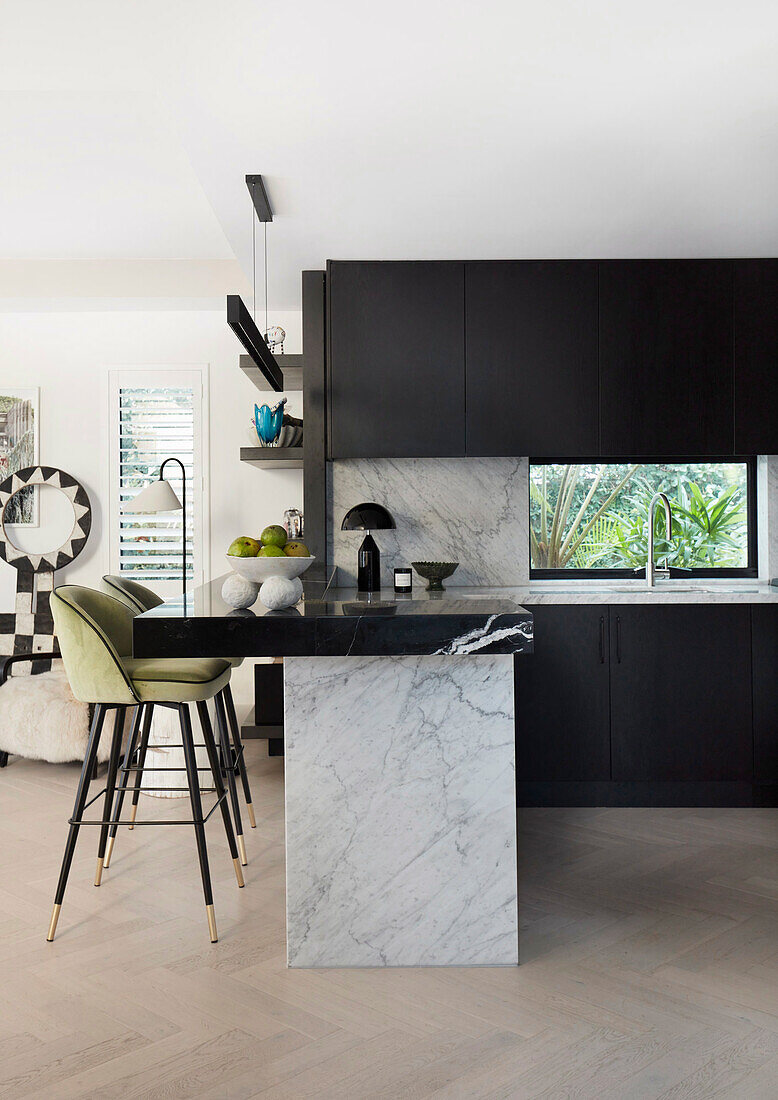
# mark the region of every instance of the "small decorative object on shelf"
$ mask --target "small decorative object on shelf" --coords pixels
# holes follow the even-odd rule
[[[281,429],[274,446],[283,447],[292,447],[299,446],[302,441],[303,429],[297,426],[284,424]]]
[[[412,570],[408,567],[401,567],[394,570],[394,589],[396,593],[410,593],[412,590]]]
[[[225,581],[222,587],[221,597],[227,605],[236,609],[248,608],[256,601],[260,588],[259,583],[251,581],[233,572]]]
[[[265,334],[265,340],[271,352],[275,354],[283,354],[283,345],[286,334],[284,329],[279,326],[271,326]]]
[[[286,530],[288,538],[292,540],[304,538],[303,515],[298,508],[290,508],[284,512],[284,526]]]
[[[284,407],[288,401],[285,397],[271,408],[267,405],[260,406],[254,405],[256,431],[261,445],[266,446],[278,446],[278,438],[282,431],[284,415]]]
[[[452,575],[458,567],[459,562],[411,562],[412,566],[420,576],[429,581],[426,591],[445,591],[442,581]]]

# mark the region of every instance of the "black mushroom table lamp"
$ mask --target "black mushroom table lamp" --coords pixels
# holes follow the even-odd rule
[[[363,592],[374,592],[380,590],[380,551],[370,532],[374,530],[394,529],[396,526],[393,518],[386,508],[376,503],[366,502],[357,505],[348,510],[341,524],[341,530],[351,531],[362,530],[368,532],[358,551],[358,591]]]

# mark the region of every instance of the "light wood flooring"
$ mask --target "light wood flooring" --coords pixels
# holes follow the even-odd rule
[[[208,825],[220,943],[210,946],[191,829],[122,829],[99,891],[92,886],[97,830],[83,830],[54,944],[44,942],[78,768],[13,760],[0,775],[0,1097],[95,1098],[295,1098],[587,1098],[726,1097],[741,1100],[778,1097],[778,811],[747,810],[526,810],[521,815],[522,966],[504,969],[287,971],[284,953],[283,761],[264,757],[261,742],[247,746],[259,828],[247,834],[246,890],[238,891],[219,820]],[[160,801],[143,798],[140,812],[158,815]],[[184,817],[178,800],[167,809]]]

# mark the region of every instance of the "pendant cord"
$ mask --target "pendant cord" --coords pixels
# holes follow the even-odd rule
[[[265,301],[265,334],[268,330],[268,287],[267,264],[267,222],[264,222],[264,279]]]
[[[252,222],[252,270],[253,292],[253,314],[254,320],[256,323],[256,263],[255,218],[253,207],[251,216]]]

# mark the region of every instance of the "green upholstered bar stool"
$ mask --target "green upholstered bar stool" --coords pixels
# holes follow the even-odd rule
[[[241,861],[243,865],[247,865],[247,859],[235,775],[240,777],[251,827],[256,829],[256,824],[240,732],[231,687],[229,682],[215,697],[217,721],[225,748],[224,764]],[[136,614],[140,614],[162,604],[163,600],[152,590],[136,582],[118,575],[107,575],[102,578],[102,590],[124,603]],[[127,785],[128,773],[125,767],[122,771],[117,797],[119,812],[114,815],[118,819]],[[144,725],[144,734],[140,737],[139,766],[143,767],[148,744],[148,733]],[[140,788],[136,782],[132,791],[131,829],[135,818]],[[107,849],[105,866],[109,866],[117,827],[112,825]],[[228,660],[232,668],[239,667],[244,659],[240,658],[222,658]],[[226,765],[231,756],[233,764],[232,769]],[[228,751],[231,739],[232,751]]]
[[[112,814],[127,707],[135,708],[125,759],[132,759],[132,745],[150,722],[143,713],[155,705],[178,709],[192,814],[191,821],[161,821],[154,824],[190,824],[194,826],[211,941],[216,943],[217,937],[201,797],[189,705],[196,703],[215,790],[239,887],[245,885],[206,701],[227,686],[231,672],[230,663],[220,659],[133,659],[131,655],[133,613],[123,603],[103,593],[70,584],[57,588],[51,595],[51,607],[64,664],[73,693],[81,701],[95,704],[94,716],[70,825],[47,940],[54,938],[72,860],[87,801],[98,745],[107,711],[115,710],[99,842],[95,886],[101,885],[109,828],[117,823]]]

